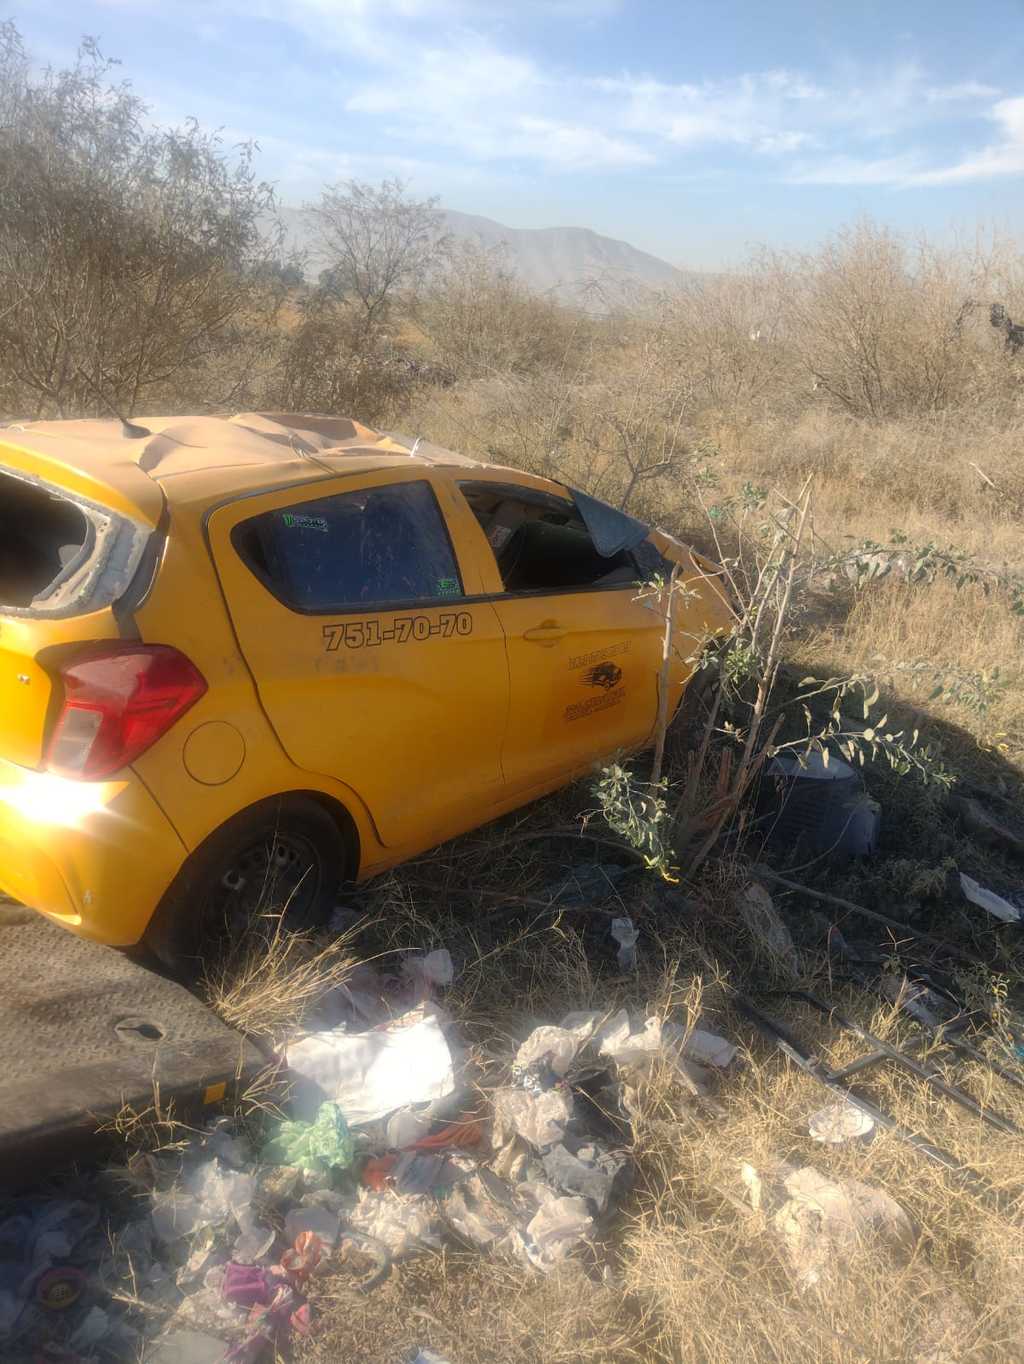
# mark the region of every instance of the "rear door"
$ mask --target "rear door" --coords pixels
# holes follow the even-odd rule
[[[631,554],[600,555],[568,496],[554,484],[545,490],[480,478],[461,484],[491,569],[494,605],[506,637],[510,679],[509,723],[502,760],[509,788],[525,791],[582,770],[622,750],[636,748],[649,740],[656,720],[663,623],[661,616],[637,597],[642,571]]]
[[[501,624],[491,603],[480,600],[476,564],[459,556],[441,505],[449,495],[438,477],[421,466],[413,470],[347,477],[249,499],[216,510],[209,519],[211,546],[242,652],[255,680],[260,700],[287,754],[298,767],[345,781],[366,801],[382,841],[389,846],[423,845],[481,821],[502,793],[500,750],[507,719],[508,677]]]

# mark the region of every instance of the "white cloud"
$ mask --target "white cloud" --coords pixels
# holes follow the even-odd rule
[[[1024,96],[999,100],[992,108],[991,117],[1000,126],[1002,135],[998,141],[950,166],[916,173],[907,183],[917,185],[945,185],[1024,174]]]
[[[1024,174],[1024,98],[1001,98],[996,88],[972,78],[936,80],[914,60],[869,67],[839,63],[826,75],[779,68],[712,80],[665,81],[644,73],[612,72],[596,75],[569,65],[571,47],[517,48],[510,36],[522,31],[519,21],[571,19],[570,31],[624,7],[624,0],[176,0],[171,12],[168,0],[102,0],[118,6],[170,12],[213,45],[237,31],[239,48],[272,63],[277,42],[283,51],[272,103],[231,81],[194,93],[204,113],[220,102],[233,126],[252,118],[252,135],[267,145],[278,134],[297,144],[307,129],[315,146],[287,158],[292,169],[317,162],[344,165],[377,151],[379,164],[404,158],[417,165],[439,160],[459,169],[520,161],[559,172],[657,165],[670,173],[703,166],[706,176],[729,170],[740,159],[757,174],[795,184],[935,186]],[[999,135],[945,166],[936,150],[953,130],[963,143],[978,120],[994,121]],[[289,45],[278,27],[292,30],[299,42]]]
[[[924,97],[931,103],[945,103],[949,102],[992,99],[1000,93],[995,87],[974,81],[965,81],[954,84],[927,88]]]
[[[683,147],[715,143],[755,147],[769,152],[800,146],[811,134],[797,125],[808,119],[807,106],[824,98],[824,91],[801,76],[779,70],[765,73],[745,75],[726,81],[668,84],[647,78],[633,79],[626,77],[595,82],[595,87],[622,104],[622,121],[625,128]]]
[[[411,60],[399,57],[393,73],[376,72],[348,95],[344,107],[350,112],[382,116],[395,136],[450,146],[481,160],[526,159],[558,167],[609,167],[650,163],[655,154],[602,117],[598,109],[581,106],[577,116],[574,101],[564,98],[571,79],[541,68],[530,58],[501,51],[475,34],[459,31],[446,45],[418,49]]]
[[[655,154],[628,140],[608,135],[598,129],[557,123],[547,119],[523,115],[518,121],[517,140],[521,148],[520,154],[528,154],[532,148],[533,155],[564,165],[622,165],[649,164],[656,160]]]
[[[866,160],[850,155],[829,155],[816,162],[796,164],[786,175],[787,182],[792,184],[846,186],[874,186],[907,184],[918,171],[920,163],[912,154]]]
[[[986,111],[986,117],[997,124],[1002,134],[998,140],[947,166],[929,166],[921,153],[909,152],[890,157],[873,159],[847,155],[826,156],[817,162],[797,164],[786,176],[790,183],[833,185],[887,185],[899,188],[943,186],[1015,176],[1024,176],[1024,96],[999,100]]]

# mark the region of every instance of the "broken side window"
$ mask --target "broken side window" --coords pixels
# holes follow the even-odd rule
[[[645,576],[633,549],[598,544],[575,505],[553,495],[512,486],[467,482],[459,484],[462,492],[474,512],[494,553],[505,590],[516,593],[633,586]]]
[[[0,469],[0,612],[63,617],[92,611],[116,602],[128,588],[151,532],[122,517],[18,472]]]
[[[303,611],[335,611],[373,605],[404,605],[454,599],[463,596],[461,575],[442,515],[429,483],[416,480],[332,496],[276,509],[245,521],[235,528],[232,539],[239,554],[286,606]]]

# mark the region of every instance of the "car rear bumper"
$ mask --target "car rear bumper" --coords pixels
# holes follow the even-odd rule
[[[0,890],[80,936],[114,946],[130,946],[139,941],[156,906],[187,854],[183,843],[140,779],[132,774],[112,782],[79,782],[27,769],[0,758]]]

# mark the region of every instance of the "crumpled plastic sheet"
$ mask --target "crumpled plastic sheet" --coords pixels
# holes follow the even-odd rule
[[[538,1094],[514,1086],[494,1091],[493,1100],[495,1119],[500,1131],[514,1131],[536,1148],[543,1149],[563,1140],[566,1127],[573,1117],[573,1101],[571,1093],[567,1089],[553,1088]]]
[[[581,1021],[574,1026],[558,1025],[543,1025],[534,1029],[529,1036],[518,1048],[513,1063],[513,1073],[523,1072],[544,1066],[560,1079],[566,1075],[572,1063],[593,1032],[595,1022],[601,1015],[580,1015]]]
[[[521,1184],[516,1192],[531,1199],[536,1204],[536,1211],[524,1229],[514,1234],[516,1249],[526,1262],[545,1273],[550,1272],[570,1254],[585,1238],[593,1227],[593,1221],[584,1198],[558,1195],[545,1184]]]
[[[843,1261],[853,1250],[869,1248],[906,1257],[912,1252],[918,1235],[904,1208],[882,1190],[851,1179],[831,1179],[812,1166],[797,1167],[784,1160],[768,1160],[760,1169],[745,1163],[740,1170],[752,1206],[770,1215],[772,1228],[782,1244],[798,1287],[805,1290],[826,1286],[834,1275],[841,1273]]]
[[[153,1195],[152,1227],[157,1237],[164,1242],[170,1242],[189,1236],[206,1227],[221,1224],[250,1205],[256,1188],[255,1175],[237,1171],[225,1166],[218,1158],[214,1157],[195,1167],[183,1180],[181,1187]]]
[[[631,917],[625,916],[613,919],[610,928],[611,937],[618,945],[617,961],[620,969],[624,971],[634,971],[637,966],[636,946],[639,936],[639,931]]]
[[[352,1127],[380,1119],[400,1108],[444,1098],[455,1090],[454,1059],[437,1014],[417,1009],[386,1026],[356,1034],[337,1029],[314,1033],[286,1049],[286,1062],[294,1078],[292,1109],[298,1119],[312,1122],[324,1101],[336,1102]]]
[[[419,1007],[453,982],[455,973],[451,956],[446,948],[428,952],[410,952],[403,955],[396,973],[385,972],[366,962],[357,964],[345,982],[326,992],[316,1004],[308,1016],[310,1024],[317,1030],[344,1028],[354,1032],[387,1025],[397,1017]]]
[[[608,1205],[616,1177],[626,1164],[626,1156],[603,1151],[595,1144],[581,1145],[574,1154],[563,1145],[554,1146],[544,1154],[542,1162],[545,1173],[553,1186],[563,1193],[582,1197],[594,1205],[598,1213],[603,1213]]]
[[[720,1069],[727,1069],[737,1056],[737,1047],[722,1037],[700,1028],[694,1028],[683,1044],[683,1055],[688,1059],[704,1065]]]
[[[394,1259],[422,1249],[440,1249],[442,1245],[441,1232],[442,1224],[435,1202],[431,1197],[413,1195],[403,1196],[387,1189],[381,1192],[362,1189],[356,1205],[347,1220],[350,1225],[386,1246]]]
[[[459,1184],[445,1202],[445,1215],[448,1222],[458,1234],[471,1244],[486,1252],[496,1251],[503,1239],[510,1236],[515,1226],[515,1211],[510,1199],[509,1203],[499,1202],[478,1174]]]
[[[336,1102],[326,1101],[321,1104],[312,1122],[281,1120],[270,1140],[264,1145],[261,1155],[265,1162],[278,1165],[297,1167],[305,1171],[313,1172],[336,1168],[346,1169],[351,1165],[354,1154],[354,1142],[342,1110]]]
[[[588,1043],[592,1043],[601,1055],[620,1065],[629,1066],[649,1063],[658,1056],[674,1059],[682,1058],[701,1065],[725,1069],[734,1060],[738,1049],[725,1039],[705,1029],[695,1028],[689,1034],[678,1024],[652,1016],[639,1020],[623,1008],[609,1016],[598,1011],[579,1011],[565,1015],[558,1026],[546,1025],[536,1028],[517,1050],[513,1067],[514,1074],[544,1063],[557,1076],[564,1078],[573,1062]],[[692,1079],[706,1079],[701,1072],[692,1072]]]
[[[456,1188],[444,1204],[445,1217],[451,1227],[468,1242],[489,1254],[508,1255],[547,1274],[590,1235],[594,1224],[588,1201],[582,1196],[562,1193],[537,1179],[521,1181],[514,1189],[485,1168],[479,1169]],[[596,1191],[606,1198],[610,1188],[610,1180],[605,1188]]]
[[[651,1016],[639,1023],[631,1018],[627,1010],[621,1009],[599,1029],[594,1039],[598,1046],[599,1053],[623,1067],[649,1067],[660,1059],[669,1063],[700,1093],[708,1093],[710,1077],[707,1070],[695,1062],[686,1059],[684,1053],[687,1047],[686,1031],[680,1025]]]
[[[442,989],[452,984],[454,977],[454,968],[451,956],[447,949],[438,949],[424,954],[411,953],[403,960],[402,971],[416,992],[427,999],[435,989]]]

